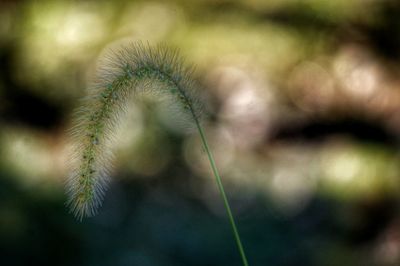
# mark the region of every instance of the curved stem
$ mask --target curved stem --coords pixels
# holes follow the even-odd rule
[[[210,150],[206,139],[205,134],[198,120],[195,119],[196,124],[205,150],[214,175],[221,195],[224,203],[225,208],[227,212],[228,216],[236,242],[238,248],[242,259],[243,266],[247,266],[249,265],[246,257],[240,237],[229,203],[223,186],[222,181],[216,166],[215,161],[212,154]]]

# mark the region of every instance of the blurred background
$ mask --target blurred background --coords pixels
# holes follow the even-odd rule
[[[67,172],[67,133],[73,111],[95,73],[98,60],[108,47],[139,40],[155,44],[162,42],[178,48],[187,61],[196,65],[196,72],[207,96],[210,116],[203,121],[235,215],[250,265],[381,266],[400,265],[400,158],[399,147],[400,123],[400,2],[392,0],[267,0],[83,1],[3,1],[0,5],[0,255],[1,265],[131,265],[150,266],[197,265],[241,265],[227,217],[196,132],[189,132],[153,100],[133,101],[118,135],[112,181],[102,208],[96,217],[79,222],[67,211],[63,186]]]

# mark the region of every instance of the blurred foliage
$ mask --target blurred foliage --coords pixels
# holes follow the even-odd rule
[[[400,172],[399,144],[400,124],[400,3],[394,0],[269,0],[81,1],[0,1],[0,257],[5,265],[241,265],[226,216],[197,135],[181,126],[150,97],[134,101],[118,134],[113,180],[101,213],[79,224],[64,207],[63,182],[67,173],[68,128],[73,110],[96,71],[97,61],[107,49],[136,40],[167,44],[178,48],[188,61],[196,65],[199,79],[206,89],[210,116],[204,123],[234,210],[251,265],[388,266],[400,264],[400,219],[399,212]]]

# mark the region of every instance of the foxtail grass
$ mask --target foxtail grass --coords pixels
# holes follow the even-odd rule
[[[198,86],[193,77],[193,68],[185,66],[184,62],[177,52],[164,46],[152,46],[139,43],[132,43],[110,53],[104,58],[103,63],[98,72],[95,82],[89,87],[87,95],[83,98],[79,108],[75,114],[74,125],[71,131],[74,142],[74,151],[72,157],[72,170],[67,182],[66,188],[68,196],[68,204],[72,213],[80,220],[95,215],[102,203],[109,180],[109,169],[112,159],[112,144],[115,128],[118,124],[132,96],[138,93],[154,93],[170,98],[179,111],[189,116],[197,129],[207,156],[226,210],[237,246],[244,266],[248,265],[246,257],[233,215],[217,168],[201,123],[202,104],[199,98]]]

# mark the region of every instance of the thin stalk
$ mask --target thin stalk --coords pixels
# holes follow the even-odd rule
[[[222,181],[216,166],[215,161],[208,145],[207,138],[206,140],[205,134],[198,120],[195,118],[196,125],[198,129],[202,142],[203,146],[205,150],[210,164],[218,186],[221,196],[223,200],[224,204],[232,229],[237,246],[239,250],[243,265],[243,266],[247,266],[249,265],[247,260],[243,246],[240,237],[229,203],[223,186]]]

